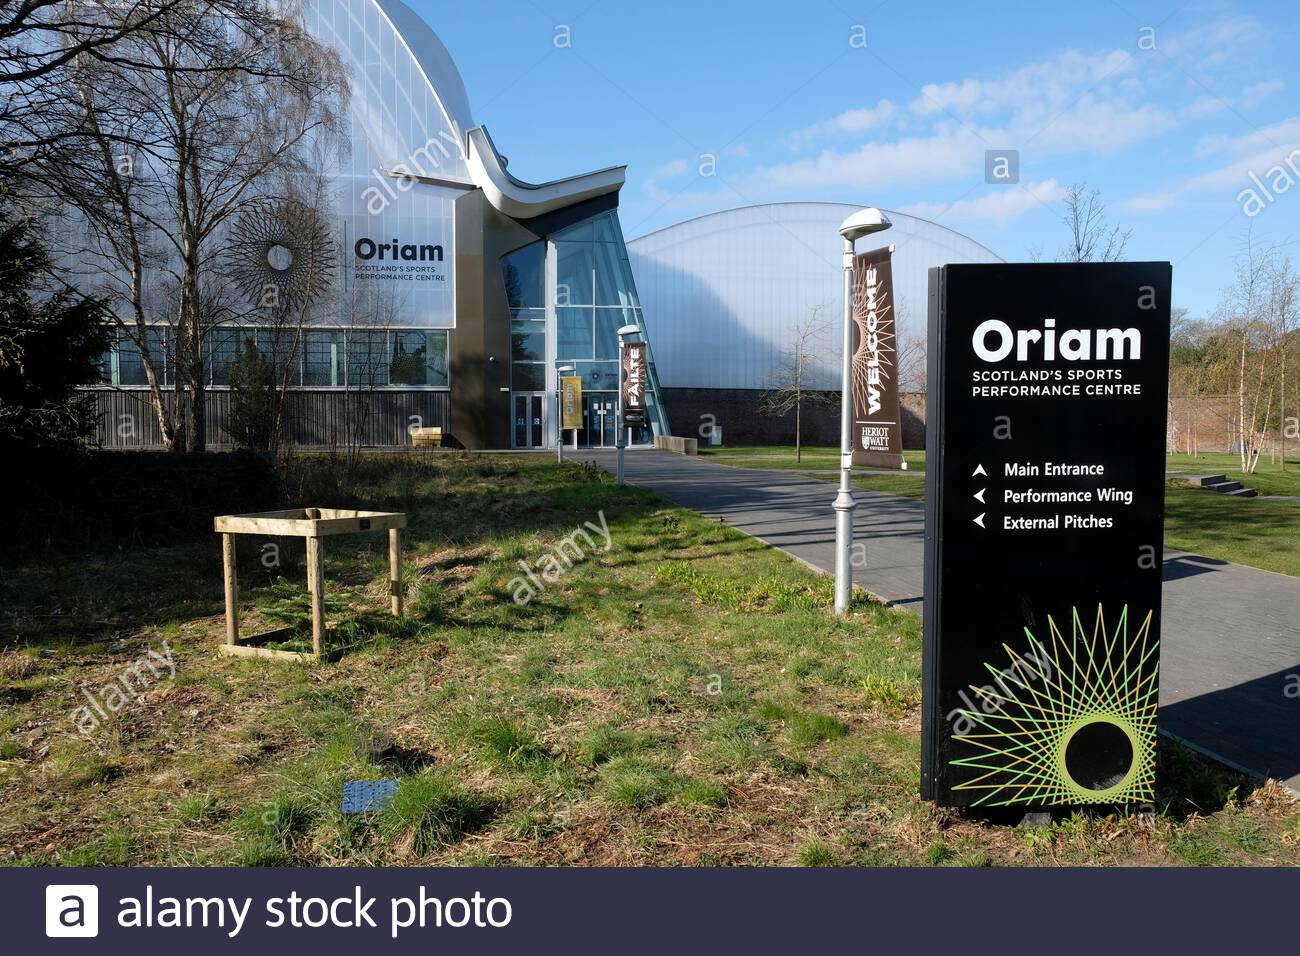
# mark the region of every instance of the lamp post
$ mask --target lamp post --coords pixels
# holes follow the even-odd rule
[[[851,490],[851,473],[854,447],[853,430],[853,271],[856,239],[888,229],[893,224],[882,211],[874,207],[867,207],[849,217],[842,223],[839,231],[844,241],[843,256],[843,318],[842,341],[841,450],[839,489],[832,505],[836,519],[835,612],[840,615],[846,614],[851,600],[852,584],[852,569],[853,519],[856,506]]]
[[[617,486],[622,487],[625,482],[624,457],[627,437],[623,423],[624,361],[624,351],[629,337],[640,333],[640,327],[630,324],[619,328],[617,332],[619,344],[618,379],[618,388],[615,423],[616,428],[617,468]]]
[[[571,365],[557,367],[556,418],[557,452],[557,462],[563,462],[563,380],[563,376],[576,371],[576,367]],[[575,449],[576,447],[576,428],[575,430]]]

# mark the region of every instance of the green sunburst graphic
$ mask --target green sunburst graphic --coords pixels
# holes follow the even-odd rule
[[[1024,655],[1003,644],[1011,663],[1003,669],[984,663],[994,681],[982,688],[974,687],[978,708],[959,711],[973,729],[967,734],[955,734],[952,740],[978,752],[951,761],[977,773],[952,789],[980,793],[973,805],[1068,804],[1147,802],[1153,800],[1158,674],[1157,641],[1151,638],[1152,612],[1148,612],[1135,634],[1130,634],[1129,610],[1126,604],[1112,630],[1107,627],[1103,608],[1098,604],[1094,625],[1086,629],[1075,607],[1068,639],[1049,615],[1050,648],[1025,628],[1029,649]]]

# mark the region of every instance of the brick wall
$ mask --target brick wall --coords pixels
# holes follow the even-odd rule
[[[674,436],[699,437],[702,445],[706,443],[707,422],[717,422],[726,444],[794,444],[794,411],[780,416],[761,413],[758,409],[763,397],[762,390],[664,388],[662,392]],[[833,395],[834,403],[806,403],[803,410],[803,440],[805,444],[834,446],[839,444],[840,414],[838,395]],[[903,447],[907,449],[924,449],[925,396],[919,392],[900,395],[903,427]]]

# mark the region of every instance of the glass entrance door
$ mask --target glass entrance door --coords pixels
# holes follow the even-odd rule
[[[537,393],[513,393],[514,448],[540,448],[545,446],[544,431],[544,395]]]
[[[580,437],[581,443],[592,448],[615,447],[616,394],[612,393],[589,392],[583,394],[583,416],[585,427]]]

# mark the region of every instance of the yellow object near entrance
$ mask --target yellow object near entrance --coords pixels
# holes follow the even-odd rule
[[[561,382],[562,428],[566,430],[572,429],[577,430],[583,428],[582,415],[582,381],[580,376],[563,376]]]
[[[409,430],[413,447],[440,447],[442,443],[442,427],[413,427]]]

